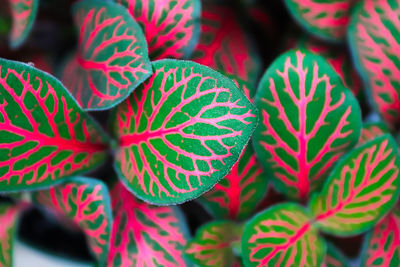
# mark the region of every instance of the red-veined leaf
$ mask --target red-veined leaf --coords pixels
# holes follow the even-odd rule
[[[309,0],[284,0],[291,14],[301,26],[311,33],[321,38],[336,41],[340,41],[345,39],[347,27],[349,23],[350,11],[352,4],[355,0],[337,0],[331,1]]]
[[[125,6],[134,19],[140,23],[144,31],[149,48],[150,57],[153,59],[174,58],[186,58],[190,56],[199,38],[200,24],[200,15],[201,5],[200,0],[160,0],[154,1],[132,0],[113,0]]]
[[[38,5],[38,0],[8,0],[10,6],[12,18],[13,22],[12,21],[12,26],[10,34],[10,45],[12,48],[16,48],[20,46],[25,41],[29,34],[34,23],[35,18],[37,13]]]
[[[199,266],[208,267],[232,267],[241,265],[240,260],[235,253],[235,247],[239,247],[242,233],[242,226],[238,225],[233,222],[227,221],[215,221],[202,226],[202,227],[197,230],[195,238],[186,245],[185,252],[188,257],[191,261]]]
[[[198,43],[192,56],[192,60],[198,63],[203,64],[235,79],[249,82],[252,87],[255,86],[261,72],[261,65],[257,54],[248,37],[236,18],[235,13],[227,6],[212,4],[207,4],[203,7],[202,16],[201,35]],[[254,98],[255,91],[249,91],[249,99]]]
[[[395,127],[400,125],[400,57],[399,53],[400,49],[400,21],[399,17],[400,9],[400,4],[399,0],[389,0],[385,1],[375,0],[365,0],[359,2],[355,10],[348,30],[349,42],[355,61],[356,66],[366,85],[375,106],[383,118],[390,126]]]
[[[273,181],[277,188],[291,198],[303,199],[308,197],[309,193],[320,185],[340,156],[355,145],[359,137],[361,126],[361,120],[360,109],[356,100],[351,91],[344,87],[340,78],[327,62],[321,57],[304,51],[294,50],[284,54],[277,59],[263,76],[256,95],[255,104],[259,109],[261,118],[253,137],[255,150],[260,161],[273,176]]]
[[[364,123],[363,126],[358,144],[360,145],[365,143],[379,136],[389,133],[389,130],[384,122],[371,122],[369,123]]]
[[[93,179],[81,177],[73,177],[66,182],[46,190],[34,192],[32,197],[34,202],[65,216],[70,219],[80,227],[86,235],[89,247],[96,258],[100,266],[104,266],[108,252],[112,221],[111,204],[108,190],[106,185],[100,181]]]
[[[94,0],[85,0],[75,4],[73,8],[73,17],[79,33],[78,49],[76,53],[69,61],[65,68],[62,80],[67,87],[83,108],[91,110],[108,109],[124,100],[134,89],[151,75],[152,71],[150,62],[147,53],[147,44],[139,25],[135,22],[124,8],[117,4]]]
[[[299,43],[299,47],[320,55],[324,57],[342,79],[344,85],[353,92],[353,93],[358,99],[362,99],[362,90],[361,81],[359,78],[358,74],[352,64],[350,55],[346,49],[343,49],[343,47],[333,46],[311,38],[302,38]]]
[[[398,198],[400,186],[399,171],[400,159],[397,153],[396,142],[390,135],[386,134],[375,139],[355,149],[347,154],[336,166],[325,184],[321,192],[312,198],[310,205],[315,220],[315,224],[325,232],[343,236],[359,234],[369,229],[393,207]]]
[[[322,266],[323,267],[349,267],[348,261],[340,251],[330,243],[326,241],[326,245],[327,249],[326,254],[324,258],[324,262]]]
[[[245,266],[266,266],[270,267],[281,266],[316,267],[321,266],[325,252],[325,245],[322,239],[318,236],[318,232],[310,222],[311,218],[303,207],[296,204],[288,203],[276,205],[261,213],[252,218],[245,226],[242,238],[242,255]]]
[[[19,206],[7,203],[1,203],[0,206],[0,266],[5,267],[9,267],[13,266],[12,260],[13,254],[13,247],[16,231],[17,225],[17,221],[21,210]]]
[[[362,254],[363,263],[362,266],[369,267],[378,267],[382,266],[395,267],[400,266],[400,212],[398,209],[388,214],[381,222],[380,222],[375,226],[367,236],[366,241],[366,245]]]
[[[257,119],[255,108],[230,80],[218,73],[206,67],[189,61],[163,60],[153,63],[154,75],[142,85],[125,101],[115,109],[111,116],[114,133],[119,140],[120,147],[116,154],[116,162],[115,167],[121,179],[138,197],[151,203],[162,204],[171,204],[180,203],[198,197],[225,176],[237,160],[254,129]]]
[[[110,244],[110,252],[108,256],[108,266],[135,267],[178,266],[187,266],[184,256],[184,247],[187,241],[188,233],[183,216],[180,212],[177,207],[157,206],[150,205],[135,198],[121,183],[117,183],[114,187],[111,193],[114,218],[112,234]]]
[[[60,82],[53,77],[26,64],[0,59],[0,191],[11,191],[31,189],[48,186],[58,182],[62,177],[90,170],[102,163],[107,155],[107,138],[98,125],[87,115],[81,109]]]
[[[246,148],[227,176],[214,186],[214,188],[206,193],[199,199],[204,206],[211,212],[214,217],[218,218],[240,220],[248,218],[256,209],[257,205],[263,198],[267,190],[268,181],[265,176],[261,167],[258,162],[251,146],[247,146]]]

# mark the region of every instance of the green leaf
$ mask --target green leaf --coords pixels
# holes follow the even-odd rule
[[[111,118],[113,131],[119,142],[119,148],[116,154],[115,168],[120,178],[136,196],[150,203],[167,205],[180,203],[197,197],[210,189],[227,174],[239,157],[255,127],[257,121],[256,110],[250,102],[228,78],[204,66],[188,61],[162,60],[152,63],[155,72],[151,78],[142,85],[111,113]]]
[[[12,191],[42,188],[60,182],[61,178],[88,171],[104,162],[108,147],[108,138],[103,132],[100,126],[81,110],[75,101],[61,83],[53,77],[26,64],[0,59],[0,191]]]
[[[349,267],[348,261],[345,257],[335,246],[328,242],[326,242],[327,250],[324,260],[324,264],[323,267]]]
[[[126,9],[115,3],[95,0],[84,0],[76,3],[73,7],[73,15],[79,36],[78,50],[65,67],[62,80],[71,93],[83,108],[89,110],[98,110],[109,109],[124,100],[134,89],[151,75],[152,70],[148,55],[147,45],[140,26],[132,19]]]
[[[312,219],[307,210],[299,205],[291,203],[285,203],[276,205],[258,214],[245,224],[242,240],[242,255],[245,266],[249,267],[258,266],[264,266],[273,267],[278,266],[283,267],[288,266],[319,267],[322,263],[325,253],[325,244],[322,238],[319,237],[317,229],[311,223]]]
[[[234,222],[226,221],[215,221],[202,226],[202,227],[197,230],[195,238],[187,244],[185,252],[189,259],[199,266],[206,267],[231,267],[240,265],[240,260],[235,253],[234,248],[239,246],[243,228]]]
[[[5,267],[9,267],[13,266],[13,248],[17,227],[17,223],[21,210],[20,206],[7,203],[1,203],[0,206],[0,266]]]
[[[386,134],[371,141],[357,148],[350,152],[338,163],[328,179],[321,192],[313,197],[310,203],[311,210],[314,217],[316,226],[325,232],[337,235],[345,236],[359,234],[369,229],[386,214],[395,204],[399,196],[400,182],[399,173],[400,159],[398,155],[395,141],[391,136]]]

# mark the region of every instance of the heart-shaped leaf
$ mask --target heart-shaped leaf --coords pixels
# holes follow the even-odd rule
[[[34,192],[32,196],[34,202],[65,216],[75,222],[83,231],[86,235],[89,247],[96,258],[100,266],[104,266],[108,250],[111,230],[112,217],[111,208],[111,204],[108,191],[107,186],[100,181],[93,179],[81,177],[73,177],[66,182],[46,190]]]
[[[249,267],[258,266],[265,266],[272,267],[279,266],[284,267],[294,266],[313,267],[321,266],[325,252],[325,243],[318,235],[317,230],[310,224],[311,218],[303,207],[296,204],[288,203],[276,205],[261,213],[252,218],[245,226],[242,238],[242,255],[245,266]]]
[[[311,33],[321,38],[334,41],[340,41],[345,39],[346,31],[349,21],[351,7],[354,0],[337,0],[331,1],[309,0],[284,0],[291,14],[301,26]]]
[[[237,160],[253,131],[257,121],[255,108],[228,78],[204,66],[188,61],[162,60],[153,63],[154,75],[142,85],[125,101],[112,112],[111,119],[115,136],[119,139],[120,147],[116,154],[115,168],[121,179],[138,197],[151,203],[162,204],[177,204],[198,197],[225,176]]]
[[[384,122],[371,122],[369,123],[364,123],[363,126],[358,144],[360,145],[365,143],[379,136],[389,133],[389,130]]]
[[[79,36],[78,50],[65,67],[62,80],[66,86],[84,109],[95,110],[108,109],[124,100],[134,89],[151,75],[152,71],[150,62],[147,53],[147,45],[140,26],[136,23],[125,9],[119,5],[111,2],[92,0],[84,0],[75,4],[73,8],[74,20],[78,30]]]
[[[234,249],[239,247],[242,232],[242,228],[241,226],[229,221],[215,221],[202,226],[202,227],[197,230],[195,238],[187,244],[185,251],[186,255],[196,264],[203,267],[229,267],[240,266],[240,259],[235,254]]]
[[[149,48],[150,57],[153,59],[174,58],[186,58],[190,56],[199,38],[200,26],[200,15],[201,5],[200,0],[161,0],[153,1],[131,0],[113,0],[125,6],[134,19],[140,23],[144,31]]]
[[[0,191],[11,191],[31,189],[53,185],[63,177],[90,170],[102,163],[107,155],[107,138],[97,124],[86,114],[82,111],[60,82],[53,77],[26,64],[0,59]]]
[[[300,39],[299,48],[308,50],[312,52],[320,55],[326,59],[341,78],[344,85],[353,92],[353,93],[360,101],[363,97],[363,93],[360,79],[357,72],[353,66],[350,55],[347,50],[342,47],[335,46],[327,44],[321,41],[316,40],[312,38],[304,38]]]
[[[351,91],[344,87],[340,78],[330,66],[322,57],[303,51],[297,50],[287,52],[278,58],[269,68],[261,80],[254,104],[259,108],[261,119],[253,137],[254,147],[260,161],[273,176],[276,187],[290,198],[302,199],[307,198],[310,192],[320,185],[340,156],[355,145],[359,137],[361,126],[361,117],[358,103]]]
[[[400,266],[400,211],[397,209],[389,214],[371,230],[366,239],[366,245],[362,255],[363,262],[362,266],[368,267],[372,267],[387,266],[392,267]]]
[[[399,170],[400,160],[397,150],[395,141],[391,136],[386,134],[371,141],[357,148],[350,152],[338,163],[325,184],[322,192],[314,196],[311,201],[310,206],[317,226],[325,232],[343,236],[359,234],[369,229],[393,207],[398,198],[400,186]]]
[[[5,267],[9,267],[13,266],[13,248],[17,225],[17,221],[21,210],[19,206],[7,203],[1,203],[0,206],[0,266]]]
[[[188,238],[188,230],[185,224],[184,219],[178,208],[174,207],[160,206],[153,206],[136,199],[121,183],[117,183],[113,188],[111,193],[114,216],[113,229],[110,244],[110,252],[108,258],[108,266],[135,266],[139,267],[152,266],[187,266],[184,256],[184,247]]]
[[[387,123],[394,127],[400,125],[400,32],[400,20],[398,16],[400,9],[399,0],[393,0],[384,1],[374,0],[365,0],[359,2],[355,10],[348,30],[349,42],[354,59],[359,72],[365,82],[376,108]]]
[[[9,39],[10,46],[15,49],[22,45],[28,36],[31,30],[34,23],[37,12],[39,0],[8,0],[11,11],[12,19],[12,26]]]
[[[261,167],[258,162],[251,146],[247,146],[246,148],[227,176],[214,186],[214,188],[206,193],[199,199],[206,207],[210,211],[214,217],[224,219],[242,220],[248,218],[255,210],[258,204],[264,196],[267,190],[268,181],[265,176]]]
[[[261,65],[257,54],[248,37],[236,18],[234,11],[227,6],[212,4],[205,4],[203,8],[200,40],[193,53],[192,58],[195,62],[205,65],[218,71],[234,79],[241,80],[249,83],[254,88],[261,72]],[[249,93],[249,99],[255,96],[255,90]]]
[[[326,254],[324,260],[323,267],[349,267],[348,261],[340,251],[330,243],[328,241],[326,244],[327,249]]]

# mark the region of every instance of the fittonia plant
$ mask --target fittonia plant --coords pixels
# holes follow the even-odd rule
[[[138,0],[19,1],[3,0],[0,4],[0,31],[9,33],[0,39],[0,266],[11,267],[19,255],[12,251],[16,236],[35,245],[25,225],[37,225],[38,214],[46,214],[42,235],[50,236],[45,227],[52,216],[71,233],[81,232],[90,255],[85,255],[98,266],[218,266],[222,267],[285,266],[315,267],[351,266],[350,260],[365,266],[400,266],[400,210],[396,206],[400,190],[400,162],[399,149],[394,136],[398,136],[400,104],[400,0],[281,1],[266,3],[262,1]],[[354,236],[360,253],[349,248],[345,239]],[[299,39],[290,35],[292,27],[304,27]],[[270,33],[261,33],[274,26],[256,25],[260,20],[280,28]],[[281,51],[288,39],[293,40],[290,51]],[[267,43],[261,36],[274,36],[274,44]],[[261,14],[262,18],[249,19],[245,14]],[[64,8],[71,8],[68,16]]]

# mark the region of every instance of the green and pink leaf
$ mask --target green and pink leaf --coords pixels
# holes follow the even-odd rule
[[[162,266],[187,266],[184,256],[184,247],[187,242],[188,236],[188,231],[185,224],[184,219],[177,207],[157,206],[152,206],[137,199],[126,189],[122,183],[117,183],[113,188],[111,195],[114,215],[114,219],[110,244],[110,251],[108,255],[108,262],[107,266],[122,267],[134,266],[137,267]]]
[[[17,229],[17,223],[21,210],[20,206],[8,203],[1,203],[0,206],[0,266],[5,267],[9,267],[13,266],[13,249],[14,241]]]
[[[207,191],[227,174],[239,157],[253,131],[257,121],[255,108],[230,80],[218,73],[204,66],[188,61],[164,60],[152,63],[155,73],[111,113],[112,128],[120,146],[116,154],[115,168],[120,178],[136,196],[151,203],[162,204],[176,204],[195,198]]]
[[[0,191],[10,191],[34,189],[53,185],[61,180],[61,178],[93,169],[104,161],[107,153],[108,139],[99,125],[83,112],[61,83],[53,77],[26,64],[0,59]]]
[[[385,134],[390,133],[390,132],[385,123],[381,122],[372,122],[368,123],[364,123],[363,126],[358,144],[359,145],[361,145],[367,142],[372,140],[377,137]]]
[[[310,205],[314,217],[315,225],[325,232],[343,236],[359,234],[366,231],[375,225],[382,217],[386,215],[395,204],[399,196],[400,182],[399,174],[400,160],[397,150],[397,146],[395,141],[390,135],[386,134],[366,143],[350,152],[338,163],[325,184],[323,190],[312,198]]]

